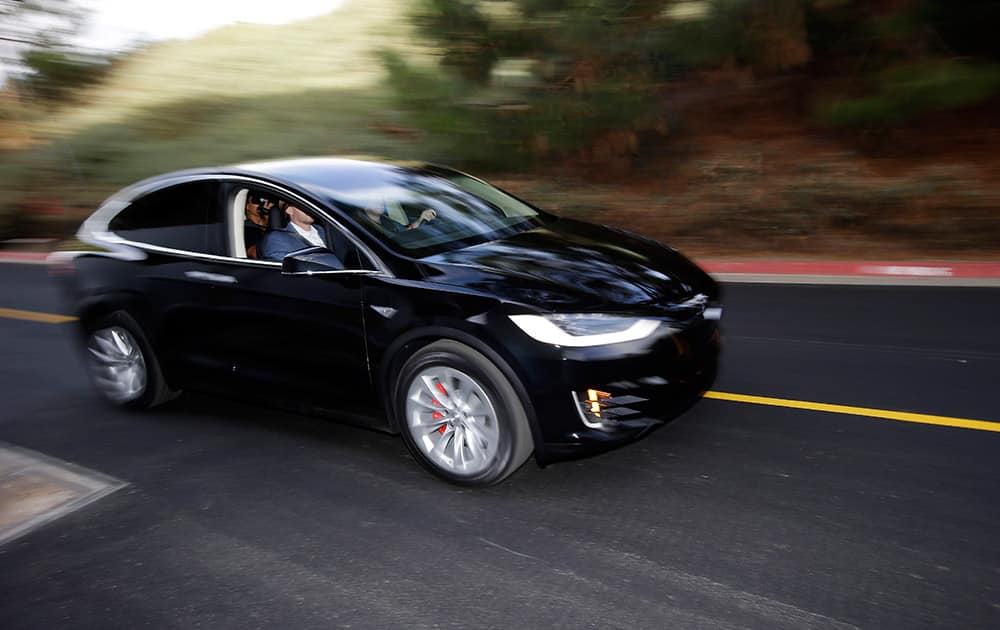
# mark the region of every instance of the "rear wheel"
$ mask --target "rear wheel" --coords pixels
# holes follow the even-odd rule
[[[523,405],[510,383],[499,369],[482,354],[458,342],[443,340],[426,346],[409,359],[401,370],[395,390],[395,404],[404,439],[413,455],[433,473],[453,483],[481,486],[497,483],[516,471],[530,455],[532,448],[530,430]]]
[[[173,398],[176,394],[167,387],[154,352],[140,327],[126,311],[116,311],[97,320],[87,330],[86,353],[89,370],[93,381],[100,394],[109,402],[118,406],[134,408],[149,408]]]

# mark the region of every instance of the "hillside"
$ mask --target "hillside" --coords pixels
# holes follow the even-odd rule
[[[0,211],[0,238],[47,230],[39,221],[55,224],[64,216],[69,224],[116,189],[138,179],[168,170],[288,155],[339,153],[414,157],[419,149],[383,131],[395,129],[398,114],[391,109],[376,52],[389,48],[418,59],[429,52],[415,45],[405,17],[409,0],[348,0],[341,9],[321,17],[284,25],[233,24],[190,40],[167,41],[139,50],[119,62],[104,82],[78,95],[74,102],[52,111],[40,110],[38,104],[25,104],[17,116],[0,117],[0,138],[15,139],[6,150],[0,147],[0,184],[13,201]],[[37,219],[38,213],[57,217]]]
[[[92,125],[120,121],[153,108],[190,100],[251,98],[261,96],[278,96],[318,90],[360,90],[376,88],[383,76],[373,53],[383,46],[419,55],[404,15],[408,0],[348,0],[342,8],[327,15],[278,26],[240,23],[221,28],[194,39],[169,41],[152,45],[129,56],[104,83],[82,95],[78,103],[55,114],[45,126],[46,131],[62,134],[79,132]]]

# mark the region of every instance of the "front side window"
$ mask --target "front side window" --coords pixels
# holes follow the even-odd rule
[[[288,254],[310,247],[325,247],[330,253],[320,255],[331,268],[355,270],[359,269],[372,270],[377,268],[351,239],[336,226],[328,222],[302,204],[288,197],[263,188],[238,186],[234,184],[230,192],[232,257],[274,262],[281,262]]]
[[[135,200],[110,221],[109,230],[131,241],[195,253],[223,255],[225,248],[224,220],[219,197],[219,184],[213,181],[197,181],[172,186],[152,192]]]

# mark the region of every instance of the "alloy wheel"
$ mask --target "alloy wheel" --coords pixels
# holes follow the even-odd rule
[[[145,360],[137,341],[129,331],[119,326],[114,326],[94,331],[90,336],[87,347],[92,371],[97,386],[104,395],[114,402],[121,403],[129,402],[141,396],[147,386],[147,373]]]
[[[435,465],[446,471],[459,476],[474,476],[489,468],[499,452],[500,432],[495,408],[483,387],[471,376],[454,368],[443,366],[433,366],[420,371],[409,383],[405,408],[407,428],[415,444]]]

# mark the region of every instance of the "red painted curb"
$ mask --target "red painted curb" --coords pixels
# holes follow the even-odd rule
[[[1000,278],[1000,263],[984,262],[919,262],[879,261],[857,262],[825,261],[761,261],[703,261],[698,264],[709,273],[771,274],[858,276],[948,278]]]
[[[50,253],[38,252],[0,252],[0,261],[21,262],[36,262],[45,261],[49,254]]]

